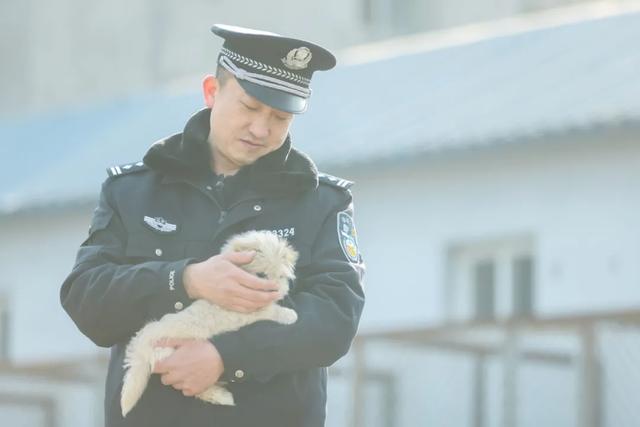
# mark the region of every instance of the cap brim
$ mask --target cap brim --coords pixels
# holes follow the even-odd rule
[[[308,105],[308,99],[267,87],[263,86],[244,80],[236,79],[245,92],[260,101],[276,109],[295,114],[305,113]]]

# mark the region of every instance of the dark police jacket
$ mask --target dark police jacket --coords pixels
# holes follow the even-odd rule
[[[87,240],[80,247],[74,268],[61,287],[61,303],[79,329],[97,345],[112,348],[106,383],[105,410],[107,426],[212,426],[324,426],[327,373],[326,368],[346,353],[355,334],[364,303],[362,280],[364,265],[357,247],[350,182],[319,173],[310,159],[292,147],[289,137],[281,147],[231,176],[219,179],[209,169],[209,108],[194,114],[182,132],[153,144],[142,162],[110,168],[95,211]],[[300,254],[290,293],[281,303],[298,311],[298,322],[288,326],[269,321],[257,322],[238,331],[211,337],[226,366],[222,379],[235,397],[236,406],[213,405],[161,384],[159,375],[153,374],[143,396],[124,420],[121,415],[120,402],[124,350],[131,337],[146,323],[191,304],[181,281],[185,266],[218,254],[223,243],[233,234],[252,229],[270,231],[287,238]]]

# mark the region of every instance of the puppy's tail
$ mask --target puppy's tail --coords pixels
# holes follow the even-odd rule
[[[122,389],[121,398],[121,402],[122,416],[125,417],[135,405],[140,398],[147,385],[150,373],[150,369],[137,368],[132,367],[126,372]]]
[[[154,359],[152,354],[153,350],[150,345],[145,345],[134,338],[127,347],[124,367],[129,369],[125,373],[123,381],[123,385],[121,393],[121,406],[123,418],[127,415],[139,400],[147,386],[153,367]]]

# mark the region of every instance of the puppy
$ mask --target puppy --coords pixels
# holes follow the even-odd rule
[[[160,320],[149,322],[133,337],[127,346],[124,361],[125,372],[121,394],[121,406],[123,417],[134,407],[145,389],[156,362],[161,360],[173,353],[174,348],[154,347],[152,343],[162,338],[180,338],[207,339],[214,335],[237,330],[243,326],[262,320],[271,320],[283,324],[292,324],[298,319],[295,310],[279,306],[275,302],[252,313],[241,313],[228,310],[200,298],[181,312],[165,314]],[[289,292],[289,280],[294,278],[294,267],[299,254],[283,239],[269,232],[261,231],[250,231],[232,237],[223,247],[221,253],[237,251],[257,251],[252,262],[241,267],[250,273],[278,282],[279,292],[284,296]],[[215,404],[234,405],[233,395],[219,384],[215,384],[195,397]]]

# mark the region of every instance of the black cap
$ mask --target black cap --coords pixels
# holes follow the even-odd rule
[[[335,66],[336,60],[333,54],[321,46],[303,40],[286,37],[274,33],[216,23],[211,29],[213,33],[225,39],[217,62],[234,75],[241,86],[249,95],[274,108],[291,113],[302,113],[306,110],[311,93],[310,84],[313,72],[320,70],[329,70]]]

